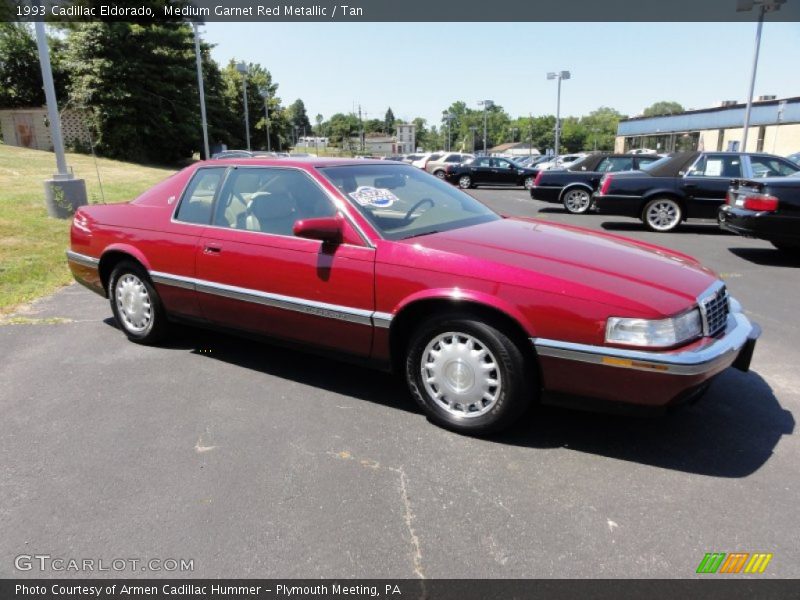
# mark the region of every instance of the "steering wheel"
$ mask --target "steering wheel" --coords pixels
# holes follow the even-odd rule
[[[405,215],[404,220],[410,220],[413,213],[420,207],[426,203],[430,204],[430,208],[434,206],[434,201],[429,198],[423,198],[412,206]]]

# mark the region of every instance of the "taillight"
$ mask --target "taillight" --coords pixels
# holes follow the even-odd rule
[[[543,175],[543,171],[539,171],[536,176],[533,184],[534,186],[538,186],[540,182]]]
[[[600,186],[599,195],[604,195],[608,193],[612,179],[611,175],[605,175],[602,180]]]
[[[726,195],[725,204],[728,205],[733,205],[735,201],[732,190],[731,192],[730,190]]]
[[[778,198],[765,194],[753,194],[745,197],[743,205],[744,209],[760,212],[767,212],[776,211],[778,207]]]

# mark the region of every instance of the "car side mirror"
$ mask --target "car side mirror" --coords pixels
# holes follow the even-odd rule
[[[320,240],[326,243],[337,244],[341,242],[343,237],[343,221],[341,217],[337,216],[330,217],[310,218],[296,221],[293,227],[293,232],[295,236],[308,239]]]

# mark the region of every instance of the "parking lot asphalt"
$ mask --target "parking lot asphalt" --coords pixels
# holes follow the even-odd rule
[[[638,222],[622,218],[566,215],[558,206],[532,201],[523,190],[479,190],[470,193],[501,212],[580,224],[669,246],[694,255],[723,275],[731,291],[764,330],[749,374],[728,370],[717,379],[703,400],[660,418],[634,418],[543,407],[506,434],[487,440],[459,436],[433,426],[419,413],[400,381],[380,372],[215,333],[182,328],[168,344],[154,348],[130,344],[115,327],[106,301],[75,284],[33,304],[0,328],[0,457],[0,577],[51,577],[99,575],[198,577],[460,577],[691,577],[706,552],[768,552],[774,555],[763,577],[800,577],[800,448],[795,420],[800,412],[798,296],[800,265],[780,256],[768,243],[721,234],[713,223],[688,224],[672,234],[647,233]],[[14,558],[24,553],[66,558],[193,559],[194,571],[97,573],[15,571]]]

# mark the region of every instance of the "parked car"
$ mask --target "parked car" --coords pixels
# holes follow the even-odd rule
[[[722,229],[747,237],[759,238],[770,242],[781,251],[800,255],[800,173],[788,177],[766,178],[758,180],[734,180],[727,196],[726,203],[719,208],[718,221]]]
[[[254,156],[253,152],[245,150],[226,150],[212,155],[212,159],[239,158],[248,158]]]
[[[672,231],[687,218],[716,218],[719,207],[725,200],[730,183],[734,179],[773,176],[785,176],[800,171],[800,167],[787,159],[767,154],[724,152],[689,152],[678,153],[644,172],[618,173],[607,174],[601,180],[598,191],[593,194],[593,207],[602,214],[627,216],[640,218],[649,229],[659,232]]]
[[[435,153],[428,153],[424,154],[419,158],[411,162],[412,165],[418,168],[425,170],[426,166],[429,161],[437,161],[445,153],[441,152]]]
[[[787,158],[793,162],[798,163],[796,164],[800,165],[800,151],[796,153],[790,154]]]
[[[549,157],[541,155],[531,155],[515,159],[515,162],[520,165],[526,167],[530,167],[534,166],[539,163],[547,161]]]
[[[644,148],[641,148],[637,149],[632,149],[627,153],[635,155],[642,154],[650,154],[654,155],[658,153],[657,151],[653,149]]]
[[[538,170],[520,166],[505,158],[482,156],[458,165],[452,165],[445,168],[445,180],[464,189],[473,188],[480,185],[501,186],[522,186],[530,190]]]
[[[636,170],[660,160],[657,155],[645,154],[634,155],[628,154],[593,154],[575,162],[565,170],[539,171],[529,192],[533,199],[556,203],[562,203],[567,211],[573,214],[582,214],[587,212],[591,205],[592,195],[604,173]]]
[[[503,218],[465,193],[411,166],[382,161],[230,159],[197,163],[168,178],[129,203],[80,207],[73,219],[68,264],[77,281],[108,299],[119,329],[132,341],[150,345],[164,339],[173,320],[256,335],[360,360],[403,374],[412,395],[432,421],[460,432],[485,434],[515,423],[536,400],[576,394],[629,405],[663,407],[700,394],[714,376],[730,366],[747,371],[759,329],[742,312],[717,276],[689,256],[618,236],[525,218]],[[267,394],[265,402],[282,401]]]
[[[541,162],[536,166],[539,170],[544,171],[552,169],[563,169],[568,167],[575,162],[587,156],[585,153],[580,153],[576,154],[571,154],[559,156],[556,160],[550,156],[550,160]]]
[[[445,170],[447,166],[461,163],[474,158],[472,154],[450,152],[442,154],[435,160],[431,157],[427,162],[424,167],[426,171],[442,179],[445,177]]]

